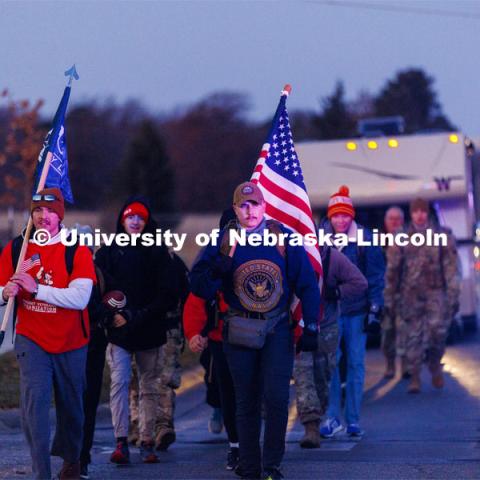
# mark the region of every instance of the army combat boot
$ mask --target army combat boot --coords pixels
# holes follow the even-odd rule
[[[386,369],[384,374],[384,378],[387,379],[391,379],[395,377],[395,372],[396,368],[395,361],[395,357],[391,358],[387,358],[386,361]]]
[[[410,383],[407,390],[409,394],[415,394],[420,393],[421,384],[420,381],[420,374],[418,373],[412,373],[411,376]]]
[[[443,368],[441,364],[437,364],[439,365],[431,366],[429,368],[432,375],[432,384],[435,388],[440,389],[444,387],[444,385]]]
[[[305,432],[304,436],[300,441],[301,448],[319,448],[321,439],[319,431],[319,421],[312,421],[304,424]]]

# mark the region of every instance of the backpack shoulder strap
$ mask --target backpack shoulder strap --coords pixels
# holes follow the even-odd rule
[[[66,246],[65,249],[65,262],[67,271],[69,276],[70,276],[73,270],[74,259],[76,251],[77,251],[78,245],[76,242],[75,244]]]
[[[18,261],[20,254],[21,249],[23,240],[23,236],[19,235],[12,240],[12,246],[11,250],[12,258],[12,266],[14,271],[15,271]]]
[[[222,238],[220,249],[220,253],[223,255],[227,256],[228,255],[230,251],[229,238],[229,234],[230,230],[238,228],[237,227],[236,219],[233,219],[229,221],[224,230],[224,234]]]
[[[266,225],[269,231],[277,236],[277,240],[279,237],[281,233],[282,235],[281,223],[277,221],[272,219],[268,219],[266,222]],[[286,249],[285,245],[280,245],[280,241],[277,241],[277,243],[276,247],[281,256],[284,258],[286,257]]]

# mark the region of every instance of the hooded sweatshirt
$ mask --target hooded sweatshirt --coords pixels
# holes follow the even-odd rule
[[[179,299],[176,270],[172,259],[165,246],[143,246],[137,241],[137,245],[119,246],[114,243],[110,246],[104,246],[100,248],[95,257],[95,263],[102,271],[105,281],[105,291],[120,290],[127,296],[127,307],[132,313],[128,320],[127,325],[117,328],[113,327],[108,329],[108,338],[110,342],[130,351],[146,350],[160,346],[166,341],[166,331],[168,327],[166,313],[177,306]],[[148,201],[143,196],[133,196],[128,199],[120,210],[117,221],[116,233],[126,233],[121,221],[123,212],[128,205],[134,202],[140,202],[145,206],[149,214],[148,220],[142,233],[155,233],[157,225],[153,219]]]

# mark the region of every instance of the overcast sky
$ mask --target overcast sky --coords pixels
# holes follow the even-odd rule
[[[75,85],[71,98],[72,104],[86,99],[111,97],[120,102],[135,97],[153,112],[158,113],[189,104],[214,91],[223,90],[241,91],[250,94],[253,118],[264,119],[273,115],[281,88],[287,82],[294,85],[288,108],[317,108],[319,99],[331,93],[337,78],[344,81],[348,99],[353,99],[362,88],[374,93],[397,71],[410,67],[422,67],[437,80],[435,85],[445,112],[456,125],[472,136],[480,133],[479,53],[480,2],[444,0],[428,1],[321,1],[95,1],[40,1],[30,2],[0,0],[0,89],[9,88],[14,98],[45,99],[44,113],[52,113],[58,104],[64,83],[63,71],[75,61],[81,78]]]

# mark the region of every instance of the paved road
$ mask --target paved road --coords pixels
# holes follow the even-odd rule
[[[361,441],[353,441],[344,436],[324,442],[319,450],[303,450],[297,445],[303,429],[296,419],[295,407],[292,403],[283,473],[289,479],[406,479],[453,479],[480,478],[480,336],[449,348],[445,358],[446,386],[443,391],[436,391],[431,387],[427,373],[423,375],[423,392],[415,396],[405,394],[406,382],[397,378],[388,382],[382,380],[383,361],[379,351],[368,351],[366,392],[361,422],[367,433]],[[236,476],[223,468],[227,445],[224,435],[211,435],[206,428],[210,410],[204,403],[204,392],[200,375],[192,371],[184,380],[179,396],[177,415],[178,439],[169,452],[161,454],[161,462],[156,465],[141,465],[137,452],[132,452],[132,466],[120,467],[109,464],[108,459],[114,442],[107,408],[102,406],[93,453],[94,463],[91,467],[91,479],[181,478],[186,479],[232,479]],[[28,456],[15,412],[0,414],[0,478],[31,479]]]

